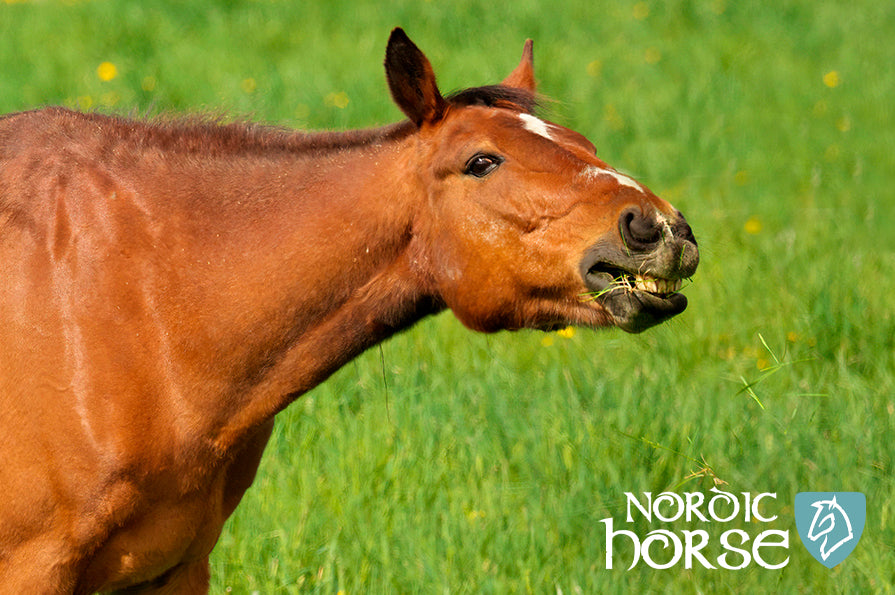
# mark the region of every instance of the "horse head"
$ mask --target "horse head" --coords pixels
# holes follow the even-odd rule
[[[393,99],[418,129],[415,170],[426,195],[426,215],[418,219],[416,234],[425,238],[417,260],[444,303],[469,327],[483,331],[523,328],[552,329],[572,324],[595,327],[615,325],[629,332],[640,332],[685,310],[688,301],[679,291],[682,280],[693,275],[699,260],[697,243],[683,215],[636,180],[613,169],[598,157],[593,144],[579,133],[536,116],[536,90],[532,44],[527,40],[519,65],[498,85],[470,89],[445,98],[439,91],[431,63],[401,29],[394,30],[389,41],[384,64]]]

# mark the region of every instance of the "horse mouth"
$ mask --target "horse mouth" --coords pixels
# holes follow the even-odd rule
[[[683,284],[682,278],[671,279],[630,271],[608,263],[597,263],[589,268],[584,276],[588,291],[585,295],[585,299],[597,302],[613,317],[616,326],[628,332],[639,333],[668,319],[684,311],[687,306],[687,298],[679,292]]]

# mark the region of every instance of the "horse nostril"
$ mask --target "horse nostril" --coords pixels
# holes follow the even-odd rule
[[[680,213],[678,211],[678,222],[673,227],[674,236],[689,241],[694,245],[698,245],[694,235],[692,229]]]
[[[630,247],[644,249],[649,247],[661,240],[662,228],[658,221],[644,217],[638,209],[631,208],[624,211],[621,216],[619,222],[620,231],[625,242]]]

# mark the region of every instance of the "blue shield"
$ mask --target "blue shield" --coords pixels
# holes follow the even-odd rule
[[[864,529],[866,518],[866,499],[864,493],[852,492],[803,492],[796,495],[794,509],[797,530],[803,544],[811,555],[822,564],[829,568],[833,568],[844,560],[856,547]]]

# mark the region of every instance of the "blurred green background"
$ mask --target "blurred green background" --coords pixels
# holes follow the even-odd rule
[[[447,313],[431,319],[356,360],[282,413],[255,485],[227,526],[212,559],[214,593],[465,593],[760,592],[842,593],[895,591],[895,456],[895,297],[895,126],[892,107],[895,94],[895,4],[888,2],[583,1],[490,3],[429,1],[227,2],[121,1],[15,2],[0,2],[0,112],[57,104],[136,116],[200,111],[311,129],[365,127],[397,121],[402,115],[390,102],[381,65],[389,30],[401,25],[432,60],[443,91],[497,82],[517,64],[525,38],[535,39],[536,67],[549,118],[588,135],[606,162],[636,177],[685,213],[700,243],[703,262],[688,289],[689,309],[672,322],[635,337],[617,331],[475,335]],[[776,492],[774,528],[790,530],[789,564],[781,570],[650,569],[642,564],[626,572],[631,552],[619,543],[615,569],[605,570],[604,517],[624,521],[625,492],[704,491],[715,485],[732,492]],[[860,491],[867,495],[867,526],[855,553],[832,571],[813,560],[802,547],[791,518],[797,491]],[[759,530],[740,520],[717,530]]]

